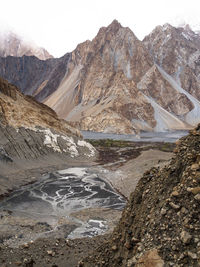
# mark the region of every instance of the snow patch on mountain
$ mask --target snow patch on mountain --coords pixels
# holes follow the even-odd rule
[[[70,136],[54,133],[48,128],[44,129],[35,127],[32,127],[22,126],[23,128],[31,130],[35,132],[41,133],[44,134],[44,140],[43,144],[47,147],[52,149],[56,152],[61,153],[69,153],[72,158],[77,157],[81,154],[79,149],[84,149],[83,153],[85,157],[91,158],[89,157],[94,157],[96,152],[95,148],[90,144],[83,140],[74,141],[76,140],[71,136]],[[63,143],[59,142],[59,138],[65,141],[64,145],[60,145]],[[16,128],[17,132],[20,130]]]
[[[45,136],[44,145],[48,146],[46,147],[51,147],[54,151],[62,153],[61,152],[59,145],[58,147],[57,139],[59,135],[57,134],[53,134],[50,129],[47,129],[43,130],[39,130],[41,133],[41,131],[43,132]]]

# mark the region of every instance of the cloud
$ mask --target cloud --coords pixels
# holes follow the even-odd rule
[[[155,26],[168,22],[176,25],[183,20],[191,24],[197,28],[200,27],[200,19],[198,13],[200,6],[199,0],[192,0],[188,1],[184,0],[142,0],[138,1],[132,0],[103,0],[99,1],[89,0],[41,0],[17,0],[7,0],[1,2],[1,16],[0,20],[1,24],[0,28],[10,28],[20,34],[34,40],[38,45],[44,47],[55,56],[60,56],[75,49],[77,44],[86,40],[94,38],[101,26],[107,26],[113,19],[117,19],[123,26],[127,26],[131,28],[137,37],[141,39],[152,31]]]

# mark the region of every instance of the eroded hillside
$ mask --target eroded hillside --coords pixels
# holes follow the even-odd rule
[[[60,120],[55,112],[47,106],[38,102],[29,96],[24,96],[15,86],[0,78],[0,163],[1,173],[0,177],[3,182],[0,190],[0,194],[4,193],[13,188],[22,184],[30,182],[30,179],[24,178],[24,174],[19,172],[23,170],[29,170],[35,168],[43,168],[49,166],[54,166],[78,160],[87,162],[95,156],[95,149],[89,144],[82,140],[80,132],[76,129],[72,127],[64,120]],[[15,174],[14,180],[9,174]],[[31,181],[38,177],[32,177]]]

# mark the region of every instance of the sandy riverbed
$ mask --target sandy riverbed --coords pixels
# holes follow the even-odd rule
[[[23,218],[23,216],[17,216],[8,211],[2,211],[0,215],[0,248],[1,252],[0,257],[0,266],[60,266],[67,266],[71,267],[76,266],[79,260],[87,255],[96,247],[102,243],[102,241],[109,237],[103,235],[92,238],[86,238],[69,240],[66,234],[71,232],[76,228],[76,224],[72,223],[65,218],[61,218],[56,231],[52,231],[52,234],[47,236],[40,236],[40,233],[51,230],[52,225],[38,219],[28,218]],[[101,166],[97,165],[95,168],[103,168],[105,178],[120,192],[127,197],[134,189],[139,179],[146,170],[155,165],[163,166],[173,154],[151,149],[146,151],[142,151],[138,154],[134,154],[133,158],[129,157],[124,160],[120,157],[117,161],[115,157],[115,162],[105,163]],[[73,216],[80,220],[88,221],[91,217],[95,220],[106,220],[107,226],[105,233],[109,233],[116,224],[121,215],[121,211],[102,208],[98,208],[94,209],[90,208],[78,212],[74,212]],[[38,235],[39,239],[32,241],[32,236]],[[120,156],[123,149],[126,150],[126,148],[120,149]],[[33,176],[37,175],[36,169]]]
[[[144,172],[148,170],[152,167],[154,166],[158,166],[163,167],[168,161],[172,156],[174,154],[167,152],[163,152],[159,150],[155,150],[152,149],[145,151],[141,151],[141,155],[134,159],[132,159],[124,163],[123,165],[116,169],[115,167],[112,171],[112,165],[107,168],[111,168],[111,172],[109,172],[106,178],[108,179],[113,186],[115,188],[120,192],[126,197],[128,198],[131,192],[133,192],[137,184],[137,183],[142,176]]]

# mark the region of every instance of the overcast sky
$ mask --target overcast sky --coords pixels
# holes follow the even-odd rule
[[[200,29],[200,0],[109,0],[21,0],[0,0],[1,7],[0,26],[0,30],[10,28],[14,31],[31,39],[37,44],[44,47],[55,57],[59,57],[68,52],[74,50],[78,43],[94,38],[100,27],[109,25],[115,18],[124,26],[128,26],[135,34],[139,39],[143,39],[143,37],[152,31],[155,26],[163,24],[167,22],[176,25],[185,22],[193,25],[192,26]]]

